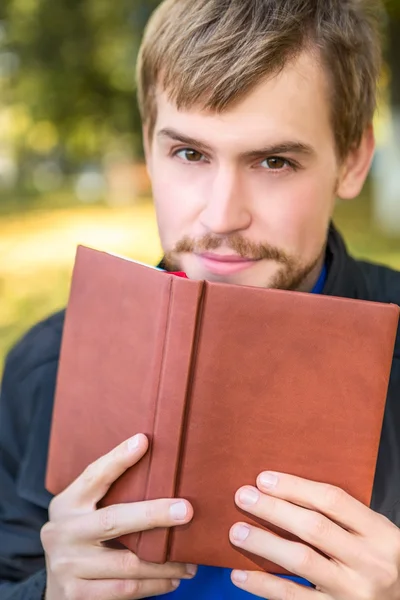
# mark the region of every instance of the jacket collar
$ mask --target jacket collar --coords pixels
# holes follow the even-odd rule
[[[326,282],[322,293],[326,295],[357,299],[367,299],[368,293],[366,282],[356,260],[349,255],[344,240],[334,225],[331,223],[328,236],[326,255],[326,262],[328,273]]]

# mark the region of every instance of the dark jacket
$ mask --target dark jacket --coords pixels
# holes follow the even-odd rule
[[[40,600],[45,586],[45,564],[40,539],[40,529],[47,519],[47,509],[51,497],[44,487],[46,461],[57,369],[64,317],[64,313],[60,312],[34,327],[14,348],[7,358],[1,392],[0,413],[0,600]],[[400,273],[387,268],[357,261],[350,257],[339,234],[332,228],[330,232],[327,253],[328,276],[323,294],[374,301],[400,304]],[[400,334],[398,334],[395,351],[371,508],[382,513],[400,527]]]

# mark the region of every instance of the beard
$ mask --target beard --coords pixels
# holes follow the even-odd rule
[[[302,262],[296,257],[268,243],[255,243],[247,240],[239,234],[224,237],[208,234],[197,240],[186,236],[179,241],[172,250],[165,254],[164,263],[169,270],[175,271],[180,270],[179,261],[179,255],[194,253],[199,254],[216,250],[223,247],[231,250],[241,258],[256,261],[268,260],[279,264],[279,268],[271,280],[265,283],[262,287],[292,291],[301,289],[319,264],[322,263],[325,252],[325,245],[314,260],[307,263]]]

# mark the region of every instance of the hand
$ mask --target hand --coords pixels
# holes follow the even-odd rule
[[[138,435],[118,447],[89,466],[82,475],[63,492],[52,500],[49,512],[49,521],[41,530],[41,537],[46,556],[47,574],[46,600],[77,600],[89,598],[93,600],[131,600],[164,594],[173,591],[179,584],[181,579],[194,577],[196,567],[170,563],[159,565],[142,562],[128,550],[107,548],[104,543],[125,534],[161,527],[168,527],[187,523],[192,519],[193,511],[189,502],[174,500],[157,500],[112,506],[97,510],[96,505],[103,498],[113,482],[140,460],[147,450],[148,442],[146,436]]]
[[[231,530],[230,539],[234,545],[273,562],[288,571],[313,583],[317,589],[308,588],[270,574],[255,572],[232,572],[232,581],[239,587],[260,597],[272,600],[345,600],[400,600],[400,530],[383,516],[374,512],[338,488],[282,474],[267,473],[259,476],[256,488],[246,486],[238,491],[235,499],[238,506],[248,512],[291,533],[322,552],[324,556],[303,543],[288,541],[255,527],[237,523]]]

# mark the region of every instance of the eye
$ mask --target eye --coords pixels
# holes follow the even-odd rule
[[[288,166],[290,167],[291,166],[289,162],[289,161],[279,157],[271,157],[264,160],[263,160],[261,164],[267,164],[266,168],[270,170],[281,170]]]
[[[173,154],[177,156],[186,162],[190,162],[194,163],[201,162],[204,157],[201,153],[195,150],[189,148],[185,148],[178,151]]]

